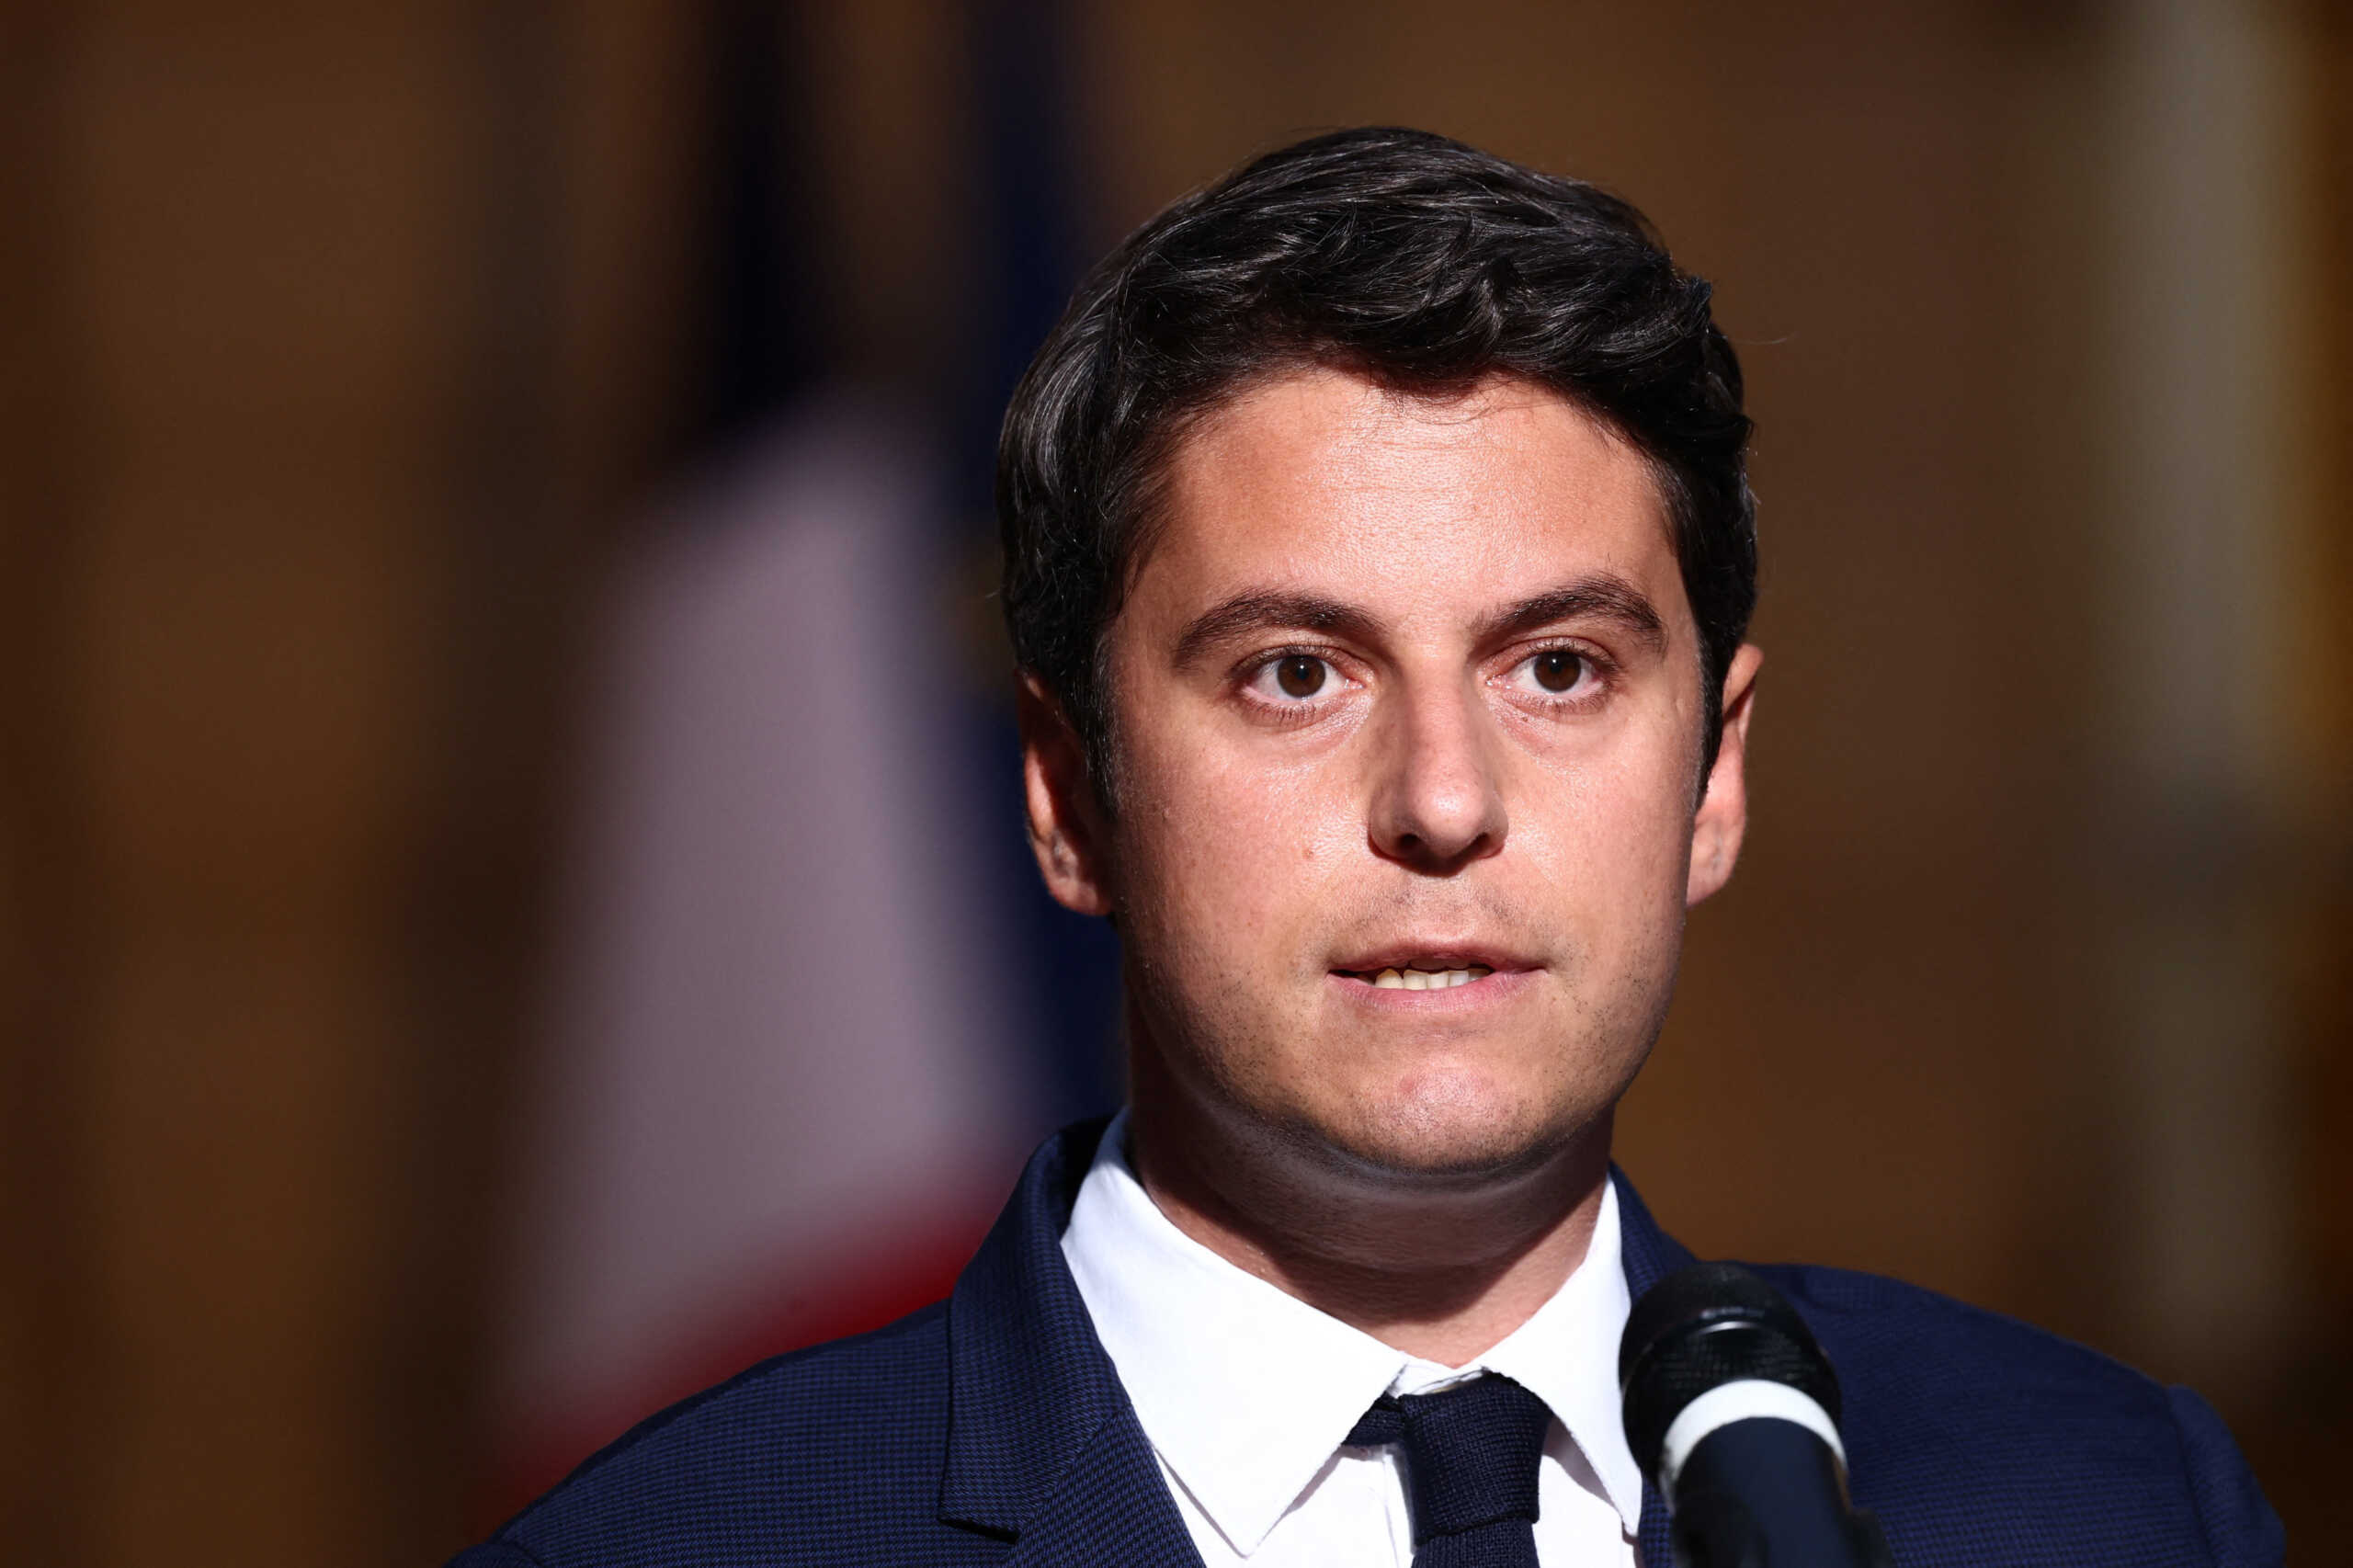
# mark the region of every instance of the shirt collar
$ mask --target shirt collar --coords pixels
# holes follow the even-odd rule
[[[1408,1357],[1233,1265],[1179,1231],[1152,1202],[1126,1161],[1124,1112],[1107,1129],[1061,1244],[1100,1339],[1161,1459],[1238,1552],[1250,1555],[1333,1457],[1362,1413],[1384,1392],[1415,1392],[1485,1369],[1511,1377],[1542,1398],[1579,1448],[1630,1534],[1640,1520],[1642,1482],[1620,1429],[1613,1368],[1628,1307],[1614,1189],[1607,1184],[1586,1263],[1524,1325],[1465,1369],[1446,1369]]]

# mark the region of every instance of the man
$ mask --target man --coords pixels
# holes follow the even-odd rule
[[[1756,574],[1740,374],[1699,281],[1678,273],[1623,203],[1430,135],[1364,130],[1281,150],[1156,217],[1105,262],[1040,351],[1008,412],[999,469],[1006,608],[1019,665],[1029,832],[1054,896],[1116,923],[1126,952],[1131,1108],[1049,1142],[950,1301],[872,1335],[774,1360],[642,1426],[466,1558],[470,1567],[610,1563],[1667,1564],[1666,1519],[1620,1430],[1613,1369],[1631,1299],[1687,1259],[1608,1165],[1612,1112],[1661,1029],[1687,909],[1726,882],[1745,832],[1744,754],[1760,653],[1744,642]],[[2279,1527],[2211,1411],[2084,1350],[1911,1288],[1828,1269],[1774,1269],[1842,1379],[1852,1485],[1904,1564],[2274,1563]]]

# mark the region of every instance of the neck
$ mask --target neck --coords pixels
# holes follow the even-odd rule
[[[1400,1351],[1451,1368],[1476,1358],[1529,1320],[1583,1262],[1593,1233],[1608,1174],[1610,1116],[1506,1171],[1438,1176],[1377,1170],[1305,1138],[1247,1123],[1241,1112],[1208,1113],[1152,1064],[1136,1062],[1129,1154],[1147,1194],[1183,1233],[1228,1261]]]

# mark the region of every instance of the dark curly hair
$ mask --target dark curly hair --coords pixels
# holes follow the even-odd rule
[[[1108,803],[1110,725],[1102,649],[1154,514],[1163,461],[1193,422],[1256,381],[1307,365],[1339,367],[1397,391],[1444,395],[1502,373],[1548,387],[1613,427],[1649,460],[1667,507],[1685,590],[1698,627],[1706,689],[1706,763],[1720,739],[1722,685],[1756,603],[1756,541],[1740,365],[1710,313],[1711,285],[1678,271],[1635,208],[1581,181],[1542,174],[1433,133],[1393,127],[1329,132],[1269,153],[1169,207],[1132,233],[1087,277],[1017,387],[1002,426],[995,489],[1004,559],[1002,600],[1017,663],[1057,698],[1085,748],[1095,785]]]

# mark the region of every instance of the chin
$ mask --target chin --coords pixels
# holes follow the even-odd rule
[[[1496,1093],[1487,1086],[1423,1085],[1412,1091],[1358,1102],[1347,1114],[1324,1124],[1324,1141],[1352,1161],[1403,1178],[1492,1179],[1540,1166],[1561,1152],[1586,1119],[1548,1113],[1521,1096]]]

